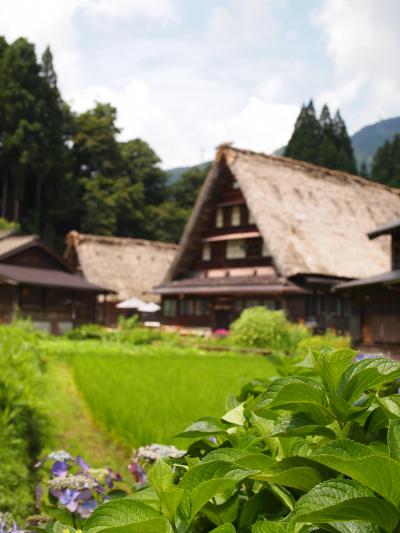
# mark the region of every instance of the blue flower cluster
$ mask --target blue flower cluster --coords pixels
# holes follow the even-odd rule
[[[79,455],[75,458],[67,452],[61,450],[50,454],[36,466],[40,466],[48,461],[52,461],[51,470],[51,478],[48,482],[50,501],[55,501],[62,507],[66,508],[69,512],[78,514],[81,518],[87,518],[99,504],[103,503],[108,500],[107,492],[113,487],[114,483],[121,480],[121,476],[110,469],[92,469]]]

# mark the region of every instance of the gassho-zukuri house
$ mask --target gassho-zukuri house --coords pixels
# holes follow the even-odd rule
[[[96,321],[96,302],[98,295],[104,295],[108,293],[108,289],[99,284],[91,283],[83,276],[75,272],[64,260],[36,235],[14,235],[4,231],[0,236],[0,323],[8,323],[18,315],[32,320],[33,324],[40,328],[56,334],[62,333],[76,326]]]
[[[342,333],[350,330],[350,303],[347,295],[331,291],[335,285],[356,279],[377,275],[390,269],[390,247],[388,241],[370,240],[366,234],[386,222],[400,217],[400,195],[398,191],[353,175],[282,157],[269,156],[224,145],[218,149],[215,160],[201,190],[181,240],[177,254],[162,284],[155,287],[154,292],[162,296],[162,323],[193,328],[226,328],[245,308],[262,305],[272,309],[284,309],[291,320],[304,322],[319,332],[332,327]]]
[[[90,282],[107,288],[111,292],[99,296],[97,303],[97,321],[109,326],[116,325],[119,315],[136,313],[137,307],[129,307],[130,302],[142,302],[149,310],[153,308],[155,303],[159,303],[160,298],[152,293],[153,286],[159,284],[163,279],[174,258],[177,248],[175,244],[132,238],[100,236],[80,233],[72,231],[67,234],[64,258],[70,267],[76,272],[81,274]],[[119,303],[127,301],[128,306],[117,307]],[[149,315],[153,315],[153,311],[149,311]]]

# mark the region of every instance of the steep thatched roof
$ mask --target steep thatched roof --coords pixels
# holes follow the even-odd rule
[[[383,224],[400,217],[400,193],[396,190],[341,171],[335,171],[304,162],[236,149],[226,145],[219,148],[216,158],[203,186],[181,241],[179,250],[165,280],[169,282],[184,273],[191,261],[191,251],[200,238],[203,214],[218,190],[218,178],[227,169],[238,182],[248,206],[282,276],[287,277],[301,273],[323,274],[347,278],[365,277],[387,271],[390,265],[389,245],[387,239],[382,239],[378,242],[369,240],[367,233]]]
[[[65,259],[83,273],[86,278],[91,282],[105,287],[116,292],[115,300],[124,300],[134,296],[146,300],[158,300],[154,295],[149,294],[153,286],[159,284],[162,280],[170,266],[177,249],[177,245],[153,241],[129,238],[108,237],[83,234],[73,231],[67,235],[67,249],[64,255]]]

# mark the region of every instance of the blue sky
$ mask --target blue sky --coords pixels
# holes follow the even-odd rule
[[[165,168],[195,163],[212,157],[216,146],[222,142],[233,141],[236,146],[270,152],[287,142],[301,103],[313,96],[318,109],[326,101],[334,111],[339,106],[351,132],[368,123],[400,114],[400,71],[398,67],[400,3],[395,0],[72,0],[0,0],[0,32],[10,40],[24,35],[36,44],[39,54],[48,43],[53,50],[60,85],[64,98],[79,112],[91,107],[95,101],[108,101],[117,107],[122,139],[140,137],[148,141],[159,155]]]

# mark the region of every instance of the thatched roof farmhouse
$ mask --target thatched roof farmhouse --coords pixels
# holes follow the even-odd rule
[[[263,285],[263,289],[254,290],[254,296],[264,289],[265,295],[271,294],[270,288],[278,283],[282,286],[282,292],[293,284],[303,291],[303,305],[298,303],[295,317],[307,319],[326,313],[324,307],[330,309],[329,314],[339,313],[341,304],[328,299],[334,298],[326,292],[336,282],[378,274],[389,269],[390,261],[389,243],[387,239],[371,240],[366,235],[375,228],[400,217],[400,196],[399,191],[347,173],[319,167],[315,165],[282,157],[269,156],[224,145],[219,148],[214,162],[198,197],[196,204],[181,240],[178,252],[163,282],[155,291],[168,297],[189,298],[191,285],[195,295],[226,294],[229,286],[230,301],[218,302],[216,297],[210,298],[204,306],[208,319],[188,320],[193,326],[198,322],[216,327],[234,318],[235,300],[252,291],[252,287]],[[186,323],[184,304],[181,317],[177,305],[167,303],[167,314],[173,314],[176,306],[177,314],[166,321]],[[275,297],[274,307],[291,307],[283,297]],[[219,306],[225,309],[226,319],[219,322],[215,317]],[[257,240],[261,242],[262,248],[253,246]]]
[[[150,301],[157,301],[157,297],[151,293],[153,286],[159,284],[165,276],[176,252],[177,246],[173,244],[140,239],[100,236],[79,233],[72,230],[67,236],[67,246],[64,257],[76,270],[82,272],[88,280],[106,287],[114,292],[114,301],[121,301],[133,297]]]

